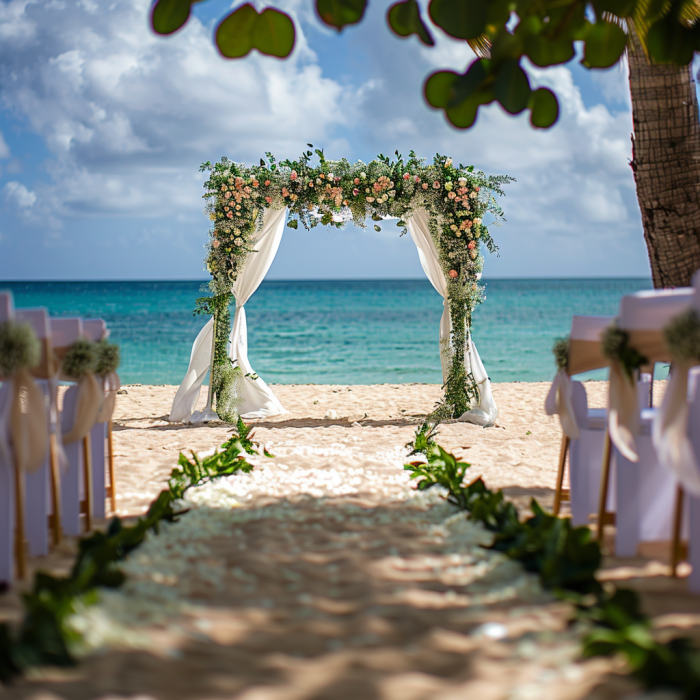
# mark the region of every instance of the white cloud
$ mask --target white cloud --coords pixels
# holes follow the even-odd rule
[[[402,41],[388,32],[384,16],[388,3],[371,3],[367,18],[357,27],[346,29],[341,36],[319,26],[306,0],[289,0],[285,6],[301,23],[294,55],[286,62],[254,55],[242,61],[223,61],[212,45],[211,28],[192,18],[184,30],[168,38],[155,37],[146,26],[150,0],[116,0],[107,6],[90,0],[41,3],[24,0],[0,1],[0,94],[4,105],[40,135],[52,155],[45,167],[50,180],[20,186],[33,197],[34,222],[50,220],[55,228],[62,218],[80,216],[172,217],[172,222],[190,221],[203,230],[200,162],[225,156],[254,163],[268,149],[283,157],[297,155],[308,141],[325,146],[328,157],[368,158],[397,149],[429,155],[439,151],[491,173],[507,173],[517,178],[504,202],[508,227],[496,232],[498,238],[536,240],[540,250],[556,239],[593,263],[603,246],[612,251],[642,243],[632,175],[629,167],[631,115],[608,104],[586,105],[568,67],[532,71],[536,83],[553,87],[560,98],[561,118],[553,130],[534,131],[526,116],[510,117],[497,104],[481,109],[476,127],[466,132],[453,129],[439,112],[427,108],[421,97],[423,78],[441,68],[463,70],[473,57],[468,47],[435,29],[436,49],[423,48],[414,37]],[[599,79],[605,94],[623,91],[624,73],[610,71]],[[520,255],[515,265],[526,266],[543,255],[531,245],[526,260]],[[168,225],[148,227],[149,238],[168,237]]]
[[[39,5],[18,0],[2,4],[2,30],[14,37],[12,46],[0,46],[0,58],[5,68],[0,84],[4,106],[25,120],[33,131],[41,135],[54,157],[47,167],[54,182],[36,185],[41,202],[60,215],[106,213],[156,216],[200,207],[200,187],[190,176],[202,161],[226,154],[238,160],[256,159],[266,150],[295,155],[307,140],[332,141],[333,127],[347,123],[353,112],[353,92],[324,77],[302,34],[293,57],[285,62],[259,56],[236,62],[224,62],[213,47],[209,29],[193,18],[182,32],[168,38],[154,36],[147,26],[149,0],[119,0],[97,12],[91,3],[70,2]]]
[[[16,181],[11,181],[6,183],[3,190],[6,200],[20,209],[29,209],[33,207],[36,202],[37,198],[36,194],[28,189],[22,184]]]

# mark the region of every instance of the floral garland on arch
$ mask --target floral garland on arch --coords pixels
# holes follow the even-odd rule
[[[363,228],[368,218],[373,221],[375,230],[382,230],[378,222],[397,217],[401,236],[407,232],[407,220],[421,208],[428,213],[430,233],[437,250],[447,285],[452,331],[448,346],[441,349],[450,360],[444,400],[437,410],[440,418],[459,417],[478,400],[478,391],[473,376],[468,376],[464,364],[473,309],[484,300],[483,287],[477,282],[484,264],[482,250],[497,251],[488,226],[499,225],[504,216],[494,195],[503,195],[502,186],[514,180],[507,176],[487,176],[470,166],[457,165],[448,157],[437,154],[430,165],[411,151],[406,161],[397,151],[395,160],[381,154],[370,163],[326,160],[322,150],[316,149],[317,162],[313,163],[314,151],[307,151],[298,159],[278,162],[270,152],[256,165],[237,164],[224,157],[216,164],[204,163],[199,170],[210,173],[205,186],[206,211],[213,223],[207,248],[206,266],[212,276],[209,288],[215,299],[200,299],[199,311],[215,314],[214,392],[218,416],[231,416],[235,411],[231,397],[236,394],[228,387],[238,368],[232,368],[225,355],[230,320],[228,310],[233,284],[253,249],[263,223],[264,209],[289,209],[287,227],[297,229],[300,221],[307,230],[320,224],[342,228],[348,220]],[[229,397],[227,406],[222,405],[223,395]],[[484,220],[487,215],[492,219],[488,225]]]

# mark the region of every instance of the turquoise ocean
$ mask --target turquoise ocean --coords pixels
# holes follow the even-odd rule
[[[427,280],[265,281],[246,305],[250,362],[267,383],[367,384],[382,383],[441,383],[438,330],[443,301]],[[103,317],[111,329],[111,338],[121,346],[122,362],[120,374],[124,383],[179,384],[187,368],[192,342],[207,319],[192,312],[203,281],[58,282],[0,282],[0,288],[12,289],[17,308],[45,306],[53,316]],[[551,349],[554,338],[568,333],[572,314],[615,315],[621,295],[652,287],[649,279],[620,279],[510,280],[486,280],[486,299],[474,315],[473,337],[492,381],[539,381],[552,379],[554,371]]]

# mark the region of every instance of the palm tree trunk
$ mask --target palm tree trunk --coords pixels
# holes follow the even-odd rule
[[[629,74],[633,119],[633,158],[631,164],[634,174],[654,287],[690,286],[693,274],[700,266],[700,125],[695,87],[690,66],[653,65],[649,63],[634,29],[630,27]]]

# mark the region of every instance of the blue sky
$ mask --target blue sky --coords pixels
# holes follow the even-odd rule
[[[147,22],[150,0],[0,0],[0,279],[201,279],[208,221],[202,213],[200,162],[226,157],[252,163],[270,149],[281,158],[297,156],[311,141],[330,157],[369,160],[379,153],[414,150],[427,158],[439,151],[491,173],[510,174],[517,179],[502,202],[507,222],[493,233],[501,253],[487,258],[484,277],[649,276],[649,270],[629,162],[631,122],[625,66],[590,73],[577,64],[537,71],[535,81],[554,88],[560,98],[561,119],[553,130],[533,131],[526,116],[509,117],[496,105],[482,110],[475,128],[457,132],[421,100],[424,76],[439,68],[465,68],[472,58],[468,47],[436,31],[437,47],[423,48],[415,37],[402,41],[388,31],[384,18],[389,2],[373,0],[365,22],[338,35],[315,20],[312,0],[283,0],[273,3],[294,15],[299,31],[296,49],[287,62],[257,55],[238,62],[221,59],[212,45],[212,28],[232,3],[214,0],[197,4],[195,15],[184,30],[166,39],[152,35]],[[380,233],[348,227],[344,229],[287,230],[269,276],[278,279],[422,277],[415,249],[409,237],[400,238],[388,226]]]

